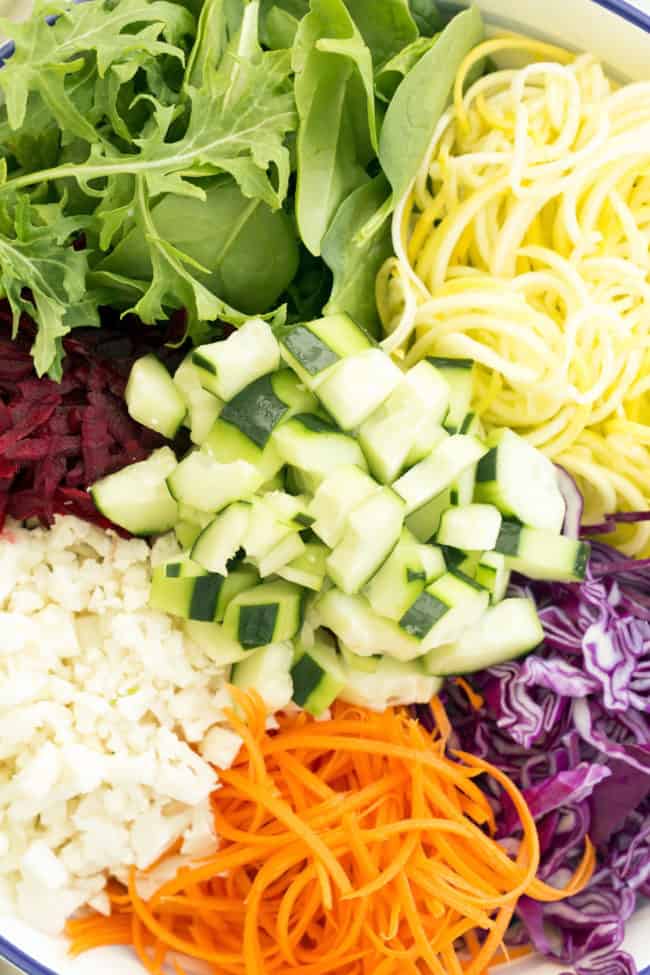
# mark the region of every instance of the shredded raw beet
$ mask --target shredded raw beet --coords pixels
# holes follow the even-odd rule
[[[129,370],[135,358],[154,350],[172,367],[183,354],[164,347],[180,323],[171,321],[169,329],[150,329],[135,320],[120,321],[116,314],[106,311],[101,329],[78,329],[64,340],[65,354],[61,384],[36,377],[29,351],[34,335],[33,323],[25,317],[15,340],[11,339],[11,316],[6,302],[0,302],[0,530],[8,516],[19,520],[36,519],[48,526],[56,513],[72,514],[105,528],[111,525],[96,509],[86,488],[100,478],[146,457],[164,440],[129,418],[123,396]]]

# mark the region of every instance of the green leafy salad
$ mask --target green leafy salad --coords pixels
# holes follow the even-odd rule
[[[373,335],[379,328],[373,288],[377,271],[391,251],[389,217],[395,201],[404,193],[422,160],[463,58],[483,38],[481,15],[472,7],[445,23],[432,0],[99,0],[88,3],[37,0],[33,18],[21,25],[0,25],[15,41],[15,52],[0,70],[0,279],[0,294],[9,300],[16,329],[23,311],[38,325],[32,352],[38,374],[60,379],[64,336],[77,326],[98,325],[101,306],[135,312],[145,324],[156,324],[183,308],[189,337],[195,344],[211,340],[219,321],[237,325],[256,314],[276,326],[345,311]]]

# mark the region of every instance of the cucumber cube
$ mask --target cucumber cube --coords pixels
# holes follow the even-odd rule
[[[334,366],[317,388],[317,396],[325,408],[343,430],[352,430],[361,425],[390,395],[403,377],[402,372],[382,350],[374,348],[345,359]]]
[[[273,372],[279,367],[279,346],[268,323],[260,319],[251,319],[225,340],[198,347],[193,353],[192,362],[199,370],[202,384],[205,389],[226,401],[230,400],[238,393],[255,380],[268,373]]]
[[[250,498],[262,482],[262,477],[256,467],[245,461],[240,460],[225,464],[220,463],[207,453],[201,450],[195,450],[183,459],[170,476],[167,481],[170,492],[178,501],[205,512],[218,512],[232,502]]]
[[[131,417],[139,423],[169,439],[173,439],[184,421],[187,411],[185,399],[175,384],[167,369],[154,355],[150,354],[137,360],[132,367],[124,394],[128,411]]]
[[[292,639],[298,631],[302,623],[304,606],[304,591],[299,587],[285,581],[263,583],[236,596],[230,603],[225,613],[224,626],[226,634],[239,641],[246,650]]]

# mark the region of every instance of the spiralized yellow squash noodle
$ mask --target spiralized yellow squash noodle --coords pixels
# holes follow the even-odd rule
[[[595,524],[609,511],[647,509],[650,498],[650,82],[617,86],[593,58],[511,34],[489,40],[469,54],[457,77],[454,103],[442,117],[425,160],[412,187],[395,211],[393,224],[394,256],[384,265],[377,280],[377,299],[387,337],[383,346],[411,365],[427,354],[470,358],[478,362],[475,407],[489,427],[511,426],[575,476],[586,498],[585,522]],[[524,54],[531,63],[488,73],[467,88],[465,81],[478,60],[502,55]],[[650,524],[645,522],[628,529],[615,540],[630,556],[650,553]]]

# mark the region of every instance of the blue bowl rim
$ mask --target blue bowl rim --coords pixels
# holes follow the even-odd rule
[[[0,936],[0,958],[9,962],[27,975],[57,975],[53,970],[43,965]],[[645,31],[650,33],[650,15],[640,10],[625,0],[592,0],[597,4]],[[14,52],[15,46],[13,41],[9,41],[0,46],[0,67]],[[650,975],[650,965],[638,974],[641,975]]]

